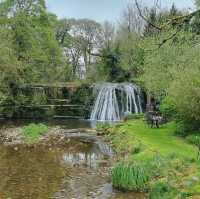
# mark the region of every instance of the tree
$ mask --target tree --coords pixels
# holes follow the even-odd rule
[[[26,83],[36,82],[41,81],[39,82],[48,82],[52,77],[52,81],[60,78],[59,69],[64,65],[62,60],[63,58],[61,50],[55,38],[53,29],[53,25],[50,20],[52,20],[52,15],[48,14],[45,9],[45,4],[43,0],[30,0],[26,1],[20,0],[18,1],[14,0],[12,1],[8,0],[0,4],[0,7],[5,7],[4,11],[4,17],[8,19],[5,21],[4,27],[12,36],[13,46],[13,50],[15,51],[17,58],[24,66],[25,80]],[[7,7],[4,6],[6,3]]]
[[[141,18],[137,8],[135,4],[136,3],[128,3],[126,8],[124,9],[121,20],[120,25],[120,29],[125,32],[134,33],[139,34],[137,35],[142,35],[144,29],[145,23],[145,21]],[[146,9],[144,8],[141,9],[143,10],[141,11],[146,12]]]
[[[200,8],[200,0],[195,0],[195,1],[197,8]]]
[[[69,62],[70,60],[72,66],[72,70],[74,78],[78,75],[81,76],[82,71],[80,70],[88,70],[90,65],[94,62],[92,55],[91,55],[93,51],[97,51],[102,45],[103,36],[102,35],[102,26],[98,23],[92,20],[86,19],[74,20],[76,19],[64,19],[59,21],[56,28],[56,37],[63,49],[64,49],[66,56],[69,56]]]
[[[140,46],[141,38],[135,33],[128,33],[130,32],[124,33],[120,32],[122,33],[117,32],[119,33],[116,36],[116,40],[115,42],[119,44],[120,54],[120,66],[129,73],[132,79],[135,79],[141,74],[144,62],[144,52],[142,48]]]
[[[178,14],[178,9],[176,7],[174,3],[173,3],[171,8],[169,12],[171,17],[177,16]]]
[[[2,14],[3,15],[10,16],[14,17],[17,13],[21,12],[26,13],[26,15],[30,16],[34,16],[39,15],[43,12],[45,12],[46,7],[45,4],[45,0],[5,0],[0,3],[0,10]]]
[[[101,48],[105,48],[103,47],[107,48],[111,47],[113,42],[114,42],[115,36],[115,26],[111,23],[107,21],[105,21],[102,27],[102,31],[100,35],[100,40],[102,40],[101,44],[102,43],[101,45],[100,43]]]
[[[55,36],[54,31],[56,19],[55,15],[49,14],[46,10],[44,0],[5,0],[0,2],[0,9],[1,13],[0,18],[0,41],[1,45],[0,52],[1,56],[0,61],[0,82],[1,86],[0,91],[0,103],[14,105],[9,107],[9,112],[12,114],[19,111],[15,106],[20,107],[20,105],[24,105],[34,103],[34,96],[24,96],[20,89],[30,84],[31,85],[37,83],[45,83],[61,81],[65,80],[66,78],[67,65],[64,63],[62,50],[60,48]],[[3,108],[2,113],[7,107]]]

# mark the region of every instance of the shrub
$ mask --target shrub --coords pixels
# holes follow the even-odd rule
[[[198,135],[190,135],[186,137],[186,140],[190,143],[194,145],[198,148],[198,157],[197,157],[199,160],[200,156],[200,136]]]
[[[186,140],[190,143],[194,145],[195,145],[200,148],[200,136],[198,135],[190,135],[186,137]]]
[[[187,132],[185,124],[183,121],[176,121],[176,125],[175,134],[179,136],[186,136],[187,134]]]
[[[117,164],[112,170],[112,183],[114,187],[121,190],[130,191],[143,191],[147,190],[147,184],[149,180],[149,175],[147,171],[148,170],[142,167],[144,166],[137,164],[131,165],[127,165],[124,163],[119,163],[121,164]]]
[[[191,64],[189,65],[193,67],[185,67],[181,69],[183,70],[179,70],[174,73],[174,80],[176,81],[172,81],[170,86],[168,90],[168,94],[175,104],[176,110],[180,118],[188,125],[193,128],[192,131],[196,126],[195,130],[198,130],[200,127],[200,113],[199,115],[200,109],[200,90],[199,88],[200,84],[199,73],[200,71],[199,62],[195,61],[194,64],[195,65]],[[197,53],[196,49],[194,53]]]
[[[141,144],[136,144],[136,146],[132,147],[131,152],[132,155],[140,153],[142,151],[142,147]]]
[[[176,120],[176,127],[175,134],[185,137],[190,134],[194,134],[194,132],[196,132],[200,131],[200,126],[199,122],[195,121],[189,121],[188,119],[188,121],[178,118]]]
[[[163,115],[168,119],[173,119],[175,117],[176,113],[175,105],[174,104],[173,100],[169,97],[165,97],[161,102],[160,107],[160,111],[162,114]]]
[[[167,182],[158,182],[154,184],[151,189],[149,198],[152,199],[168,199],[175,198],[176,194],[177,196],[176,190],[171,187]]]
[[[42,124],[36,124],[32,123],[28,125],[23,127],[23,133],[25,137],[28,141],[37,141],[35,140],[39,139],[40,136],[46,133],[47,133],[48,129],[48,127],[46,125]]]

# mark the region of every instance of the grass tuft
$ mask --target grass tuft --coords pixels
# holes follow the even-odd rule
[[[144,166],[136,164],[134,165],[127,165],[123,163],[120,163],[115,166],[112,171],[112,182],[114,187],[121,190],[136,191],[145,191],[146,187],[146,184],[149,180],[149,175],[147,171],[148,170],[142,167]]]
[[[40,136],[46,133],[47,133],[48,129],[48,127],[46,125],[42,124],[36,124],[32,123],[28,125],[23,127],[23,133],[26,139],[26,140],[31,142],[36,141],[38,140]]]

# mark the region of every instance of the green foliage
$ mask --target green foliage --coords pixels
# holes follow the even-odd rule
[[[20,90],[24,85],[38,83],[61,82],[65,80],[70,76],[66,75],[69,71],[69,67],[67,62],[63,56],[62,50],[57,41],[54,32],[55,23],[57,22],[55,15],[50,14],[47,12],[44,0],[5,0],[0,2],[0,9],[1,13],[0,20],[0,41],[1,45],[0,52],[1,56],[0,61],[0,74],[1,72],[0,82],[1,86],[0,91],[0,104],[9,105],[10,109],[9,111],[7,106],[1,111],[7,115],[12,116],[24,111],[17,107],[24,105],[35,104],[41,104],[46,101],[44,96],[38,96],[41,94],[34,94],[27,95],[21,92]]]
[[[199,77],[200,67],[198,58],[196,56],[197,50],[199,53],[199,48],[192,51],[194,52],[190,54],[197,58],[190,61],[190,66],[192,67],[185,67],[180,71],[175,72],[174,75],[175,81],[171,82],[170,88],[169,88],[168,92],[174,102],[176,109],[180,116],[186,120],[191,121],[193,120],[200,121],[199,113],[200,109],[200,97],[199,90],[200,82]]]
[[[184,198],[187,187],[187,193],[198,193],[198,190],[193,191],[193,186],[189,187],[183,183],[186,179],[190,180],[193,175],[198,176],[198,166],[196,159],[197,149],[184,140],[174,136],[174,132],[176,128],[176,123],[170,123],[165,125],[160,129],[149,129],[142,120],[133,120],[126,123],[113,127],[110,131],[111,136],[109,137],[111,142],[118,153],[117,153],[120,163],[115,165],[112,171],[112,180],[114,187],[125,191],[129,190],[138,191],[146,191],[150,193],[149,197],[152,199],[158,199]],[[131,150],[124,151],[123,145],[126,145],[126,148],[133,147],[141,146],[139,147],[136,153]],[[194,182],[192,185],[198,184],[198,182]],[[137,144],[139,139],[140,145]]]
[[[185,123],[198,129],[200,127],[196,124],[200,121],[199,114],[199,106],[200,98],[198,89],[200,84],[199,81],[199,75],[200,63],[198,54],[199,52],[199,46],[190,49],[194,42],[200,38],[197,35],[193,33],[185,31],[181,31],[173,39],[168,41],[165,45],[158,49],[150,51],[145,58],[145,62],[144,66],[143,75],[139,78],[142,82],[144,86],[152,95],[159,100],[163,100],[161,104],[161,111],[168,117],[172,117],[181,120]],[[147,38],[144,42],[147,48],[153,48],[153,43],[162,43],[162,40],[172,34],[177,30],[173,28],[171,31]]]
[[[142,113],[138,114],[131,114],[126,117],[128,120],[135,119],[140,119],[144,118],[144,114]]]
[[[28,125],[23,127],[23,133],[25,137],[28,141],[33,142],[38,140],[40,136],[46,133],[47,133],[48,129],[48,127],[46,125],[42,124],[36,124],[32,123]]]
[[[138,143],[136,144],[132,147],[130,154],[131,153],[132,155],[140,153],[143,149],[144,148],[141,143]]]
[[[168,96],[164,98],[161,102],[160,107],[160,111],[165,117],[169,119],[173,119],[176,115],[176,109],[174,101]]]
[[[98,131],[100,131],[105,132],[113,126],[112,124],[105,122],[97,122],[96,129]]]
[[[200,135],[190,135],[186,137],[186,140],[190,143],[196,145],[199,149],[200,147]]]
[[[91,89],[89,84],[83,84],[76,90],[71,98],[72,103],[77,104],[82,104],[89,105],[91,102],[91,97],[92,99],[91,95],[92,89]]]
[[[133,33],[123,33],[122,35],[118,35],[117,39],[118,41],[119,42],[121,55],[120,64],[122,68],[130,73],[131,77],[132,78],[134,79],[140,75],[141,75],[142,71],[142,68],[144,64],[144,50],[139,46],[140,40],[139,36]]]
[[[200,156],[200,135],[190,135],[186,137],[186,140],[190,143],[194,145],[198,148],[198,157],[197,157],[199,160]]]
[[[146,185],[149,180],[149,174],[147,170],[141,165],[136,164],[132,165],[128,165],[124,164],[120,163],[122,164],[117,164],[112,170],[112,182],[114,187],[122,190],[135,191],[145,191],[147,187]]]
[[[188,131],[187,133],[188,128],[187,130],[185,123],[181,120],[177,121],[176,120],[176,125],[175,134],[179,136],[183,136],[183,137],[187,135]]]
[[[200,0],[195,0],[196,5],[199,9],[200,5]]]
[[[160,181],[162,182],[158,182],[154,184],[150,191],[150,195],[149,198],[152,199],[168,199],[175,198],[177,195],[177,193],[175,189],[166,182],[164,182]]]
[[[138,145],[140,142],[144,148],[143,153],[147,156],[152,157],[152,151],[159,152],[159,154],[165,156],[169,156],[175,154],[180,157],[189,158],[195,158],[196,151],[193,146],[190,145],[180,138],[175,136],[174,134],[177,128],[177,124],[175,122],[171,122],[164,125],[160,129],[155,129],[149,128],[145,122],[141,120],[135,120],[125,123],[118,127],[114,127],[110,134],[110,138],[112,141],[113,147],[117,150],[115,151],[120,151],[124,154],[131,152],[133,147]],[[137,155],[136,157],[140,158],[139,154]],[[143,145],[142,139],[145,143]],[[150,147],[151,151],[148,150]]]
[[[102,58],[100,67],[103,67],[103,71],[101,71],[105,74],[102,76],[106,76],[106,81],[115,82],[122,82],[128,80],[129,78],[130,77],[128,72],[123,69],[120,65],[120,61],[121,57],[120,47],[119,44],[115,44],[117,45],[113,48],[108,48],[103,50],[103,60]]]

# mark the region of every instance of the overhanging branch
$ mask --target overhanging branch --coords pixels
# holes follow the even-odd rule
[[[135,3],[138,10],[139,15],[143,20],[156,29],[160,31],[163,29],[159,27],[150,21],[143,15],[138,2],[139,1],[135,0]]]

